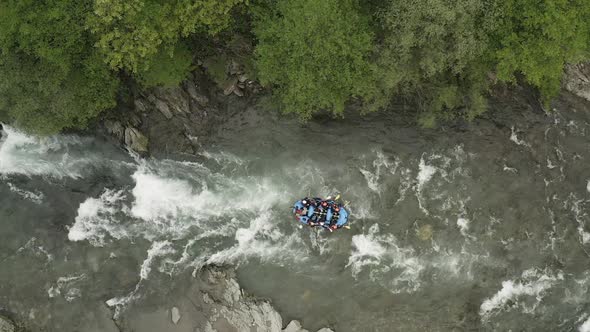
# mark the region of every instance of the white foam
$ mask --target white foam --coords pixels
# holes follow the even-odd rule
[[[514,142],[516,144],[522,146],[529,147],[529,148],[531,147],[530,144],[529,144],[523,140],[519,139],[516,133],[515,128],[513,125],[511,128],[511,133],[510,140]]]
[[[115,307],[115,311],[112,319],[117,319],[125,308],[134,301],[140,298],[139,290],[144,280],[148,279],[152,269],[152,267],[156,258],[172,254],[176,252],[172,247],[172,243],[168,241],[155,241],[148,250],[146,259],[142,263],[140,270],[140,279],[132,292],[124,296],[116,297],[110,299],[105,302],[109,307]]]
[[[365,178],[368,187],[373,191],[379,194],[383,191],[382,187],[383,177],[389,175],[394,175],[398,168],[400,162],[398,160],[394,160],[394,162],[390,162],[385,154],[382,151],[376,150],[371,151],[376,154],[376,158],[373,160],[371,169],[360,168],[359,170]]]
[[[383,235],[379,234],[379,226],[375,224],[369,228],[368,234],[361,234],[353,236],[352,241],[352,252],[346,267],[351,267],[352,274],[356,278],[365,268],[369,270],[369,278],[375,282],[379,283],[394,293],[407,292],[414,292],[420,288],[420,275],[424,268],[424,266],[418,257],[416,257],[413,249],[398,246],[396,238],[391,234]]]
[[[424,156],[422,156],[420,160],[419,167],[419,172],[416,179],[418,182],[417,186],[420,191],[426,183],[429,182],[433,175],[436,173],[437,169],[436,167],[429,165],[426,164],[424,160]]]
[[[43,193],[37,192],[32,192],[19,188],[13,184],[9,182],[7,182],[7,186],[8,185],[10,190],[15,193],[19,195],[25,199],[29,200],[37,204],[41,204],[43,202],[44,198],[44,197]]]
[[[423,202],[424,198],[423,199],[422,192],[425,184],[429,182],[438,169],[436,167],[426,164],[424,160],[424,155],[422,155],[419,165],[419,172],[416,178],[417,182],[416,191],[416,196],[418,201],[419,207],[424,213],[426,215],[430,215],[429,211],[425,207]]]
[[[590,316],[583,324],[579,326],[578,331],[581,332],[590,332]]]
[[[121,202],[124,196],[123,191],[105,190],[99,198],[89,198],[82,203],[78,209],[74,224],[69,228],[68,239],[71,241],[79,241],[86,240],[96,246],[103,246],[105,243],[105,237],[109,235],[114,238],[120,239],[129,235],[124,228],[120,227],[118,222],[114,215],[117,213],[117,204]]]
[[[411,188],[412,186],[411,170],[406,168],[403,168],[400,172],[400,184],[398,189],[399,197],[396,201],[395,204],[396,205],[401,202],[406,198],[406,194],[407,190]]]
[[[202,156],[206,158],[214,161],[218,163],[219,164],[225,165],[229,163],[230,164],[242,165],[246,162],[244,160],[238,157],[233,154],[223,151],[219,152],[214,152],[204,151],[199,153]]]
[[[82,274],[65,277],[59,277],[56,282],[56,286],[51,286],[47,291],[49,298],[52,298],[61,295],[63,295],[66,301],[70,302],[77,298],[81,297],[81,290],[78,288],[72,286],[72,284],[75,284],[87,278],[85,274]]]
[[[589,193],[590,191],[590,180],[587,180],[587,183],[586,188]]]
[[[526,312],[532,313],[543,298],[546,291],[552,287],[559,280],[563,280],[563,275],[561,272],[555,275],[546,271],[542,271],[537,269],[528,269],[523,272],[519,281],[508,280],[502,282],[502,288],[493,296],[487,299],[481,304],[479,313],[483,320],[485,321],[495,314],[503,310],[509,301],[518,303],[518,299],[526,296],[533,297],[535,301],[530,308],[523,303],[519,305]]]
[[[580,200],[572,193],[569,200],[571,205],[571,209],[574,214],[576,222],[579,224],[577,228],[581,243],[586,244],[590,243],[590,233],[585,230],[585,219],[587,218],[587,214],[581,206],[581,204],[585,202],[584,200]]]
[[[168,241],[155,241],[147,252],[147,258],[143,262],[140,271],[140,278],[143,280],[147,280],[151,271],[153,262],[155,258],[168,255],[176,252],[176,250],[172,248],[172,243]]]
[[[47,175],[60,178],[63,177],[71,177],[76,178],[81,176],[81,172],[84,167],[98,160],[95,155],[92,159],[87,156],[79,156],[71,157],[68,151],[70,147],[83,145],[83,140],[75,136],[67,136],[61,135],[41,138],[30,135],[4,124],[0,143],[0,174]]]
[[[42,245],[37,245],[37,239],[36,237],[32,237],[26,244],[17,249],[17,253],[20,253],[28,249],[32,251],[36,256],[39,256],[44,255],[46,258],[48,263],[52,261],[53,259],[53,255],[48,252]]]
[[[461,234],[466,237],[469,237],[468,230],[469,230],[470,220],[462,217],[459,217],[456,222],[458,227],[459,227]]]
[[[278,260],[286,258],[293,260],[306,259],[301,254],[302,247],[296,232],[289,236],[285,236],[276,226],[273,220],[271,212],[265,212],[253,219],[247,228],[239,228],[235,234],[235,240],[237,243],[232,247],[219,251],[212,255],[207,259],[206,263],[211,264],[236,263],[243,259],[251,257],[257,257],[264,260],[273,259]]]
[[[518,171],[516,168],[510,167],[505,164],[504,163],[503,170],[504,171],[515,173],[519,172]]]

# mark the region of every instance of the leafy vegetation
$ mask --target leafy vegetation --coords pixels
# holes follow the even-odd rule
[[[256,51],[260,79],[262,84],[273,86],[283,107],[285,112],[296,113],[305,120],[318,110],[327,109],[337,115],[343,113],[345,104],[351,97],[371,98],[375,90],[375,69],[368,59],[373,47],[373,35],[369,27],[368,20],[358,12],[355,1],[351,0],[279,0],[272,9],[259,16],[255,29],[259,43]]]
[[[20,126],[42,133],[56,132],[66,127],[84,127],[90,119],[106,109],[115,106],[115,98],[118,82],[113,72],[103,65],[102,58],[93,46],[87,31],[78,23],[84,19],[84,12],[89,8],[82,3],[59,1],[40,2],[29,0],[20,1],[4,1],[0,5],[0,112],[5,113]]]
[[[526,82],[537,88],[546,102],[559,91],[565,63],[590,60],[590,2],[586,0],[393,0],[380,1],[338,0],[87,0],[73,1],[51,0],[5,0],[0,3],[0,119],[40,133],[51,133],[67,128],[81,128],[103,111],[114,107],[129,77],[145,88],[152,86],[174,86],[180,83],[195,66],[194,59],[206,60],[204,64],[218,83],[226,81],[226,66],[237,54],[249,73],[267,87],[284,111],[307,120],[322,109],[341,116],[347,103],[353,100],[362,101],[364,110],[385,109],[391,99],[402,97],[416,105],[418,123],[433,127],[437,122],[461,117],[472,119],[485,110],[488,93],[494,84]],[[233,48],[232,43],[244,38],[255,45],[253,53],[222,51]]]
[[[381,16],[384,33],[384,40],[380,46],[378,63],[381,70],[381,80],[383,96],[388,99],[397,94],[406,96],[414,100],[419,109],[420,122],[426,126],[433,126],[437,118],[448,119],[461,115],[472,118],[485,109],[485,75],[489,68],[487,31],[494,21],[489,16],[490,2],[478,0],[415,0],[403,1],[393,0]],[[463,112],[457,112],[457,108],[464,108]]]
[[[533,1],[503,0],[496,4],[498,13],[497,28],[492,32],[492,37],[497,74],[499,79],[508,82],[515,82],[515,73],[523,74],[527,81],[538,88],[545,98],[551,98],[558,92],[563,72],[563,67],[566,62],[577,62],[589,58],[590,46],[590,2],[586,0],[547,0]]]

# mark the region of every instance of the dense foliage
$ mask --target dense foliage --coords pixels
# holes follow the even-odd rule
[[[386,34],[380,46],[378,62],[382,73],[381,81],[383,93],[386,98],[399,94],[412,98],[419,109],[421,122],[425,125],[432,125],[437,118],[450,118],[461,115],[471,118],[485,110],[485,76],[489,64],[486,57],[488,53],[488,38],[486,33],[493,21],[490,16],[490,1],[474,0],[409,0],[405,1],[393,0],[380,17]],[[461,107],[466,108],[464,112],[455,111]]]
[[[565,63],[590,60],[590,0],[394,0],[378,1],[340,0],[66,0],[5,0],[0,3],[0,121],[14,121],[20,126],[43,133],[55,132],[65,128],[83,127],[101,112],[114,107],[120,90],[133,79],[140,87],[175,86],[185,78],[207,45],[208,62],[217,65],[208,67],[216,81],[224,81],[226,73],[225,63],[233,61],[236,52],[228,52],[232,40],[251,39],[255,50],[239,58],[250,68],[253,59],[257,73],[252,73],[273,95],[282,109],[308,119],[321,109],[340,115],[348,101],[363,101],[365,110],[386,108],[390,100],[401,97],[415,105],[418,121],[426,126],[457,117],[473,118],[485,110],[488,93],[493,85],[525,82],[537,88],[546,101],[558,93]]]
[[[60,1],[47,1],[19,0],[17,1],[3,1],[0,6],[0,112],[6,113],[21,126],[44,133],[54,132],[66,127],[84,127],[89,119],[106,109],[114,106],[118,82],[114,74],[104,64],[88,33],[80,23],[84,20],[84,13],[88,10],[88,6],[81,3]]]
[[[342,115],[346,101],[353,97],[370,98],[374,92],[374,68],[368,59],[373,47],[373,37],[367,19],[359,13],[353,0],[279,0],[274,7],[259,17],[255,31],[259,44],[257,50],[259,76],[262,84],[273,85],[285,111],[297,113],[303,118],[308,118],[315,112],[322,109],[327,109]]]
[[[498,13],[497,27],[492,34],[496,69],[499,79],[506,81],[515,82],[515,73],[522,73],[529,83],[539,88],[544,97],[549,98],[555,95],[559,89],[564,63],[581,61],[589,58],[590,46],[590,0],[543,0],[533,1],[511,0],[501,0],[496,4]]]

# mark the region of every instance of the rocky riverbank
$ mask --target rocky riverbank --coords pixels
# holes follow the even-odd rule
[[[164,301],[154,306],[146,305],[139,305],[132,308],[115,321],[118,328],[111,331],[135,331],[154,332],[158,331],[181,332],[198,331],[205,332],[244,331],[273,332],[277,331],[294,332],[303,332],[308,330],[303,329],[298,321],[292,321],[283,329],[283,321],[279,313],[271,306],[270,302],[253,297],[245,294],[236,280],[234,272],[231,268],[223,268],[211,266],[205,268],[194,277],[190,287],[172,290],[173,294],[166,297],[172,299],[168,302]],[[323,328],[320,332],[330,332],[329,328]]]
[[[177,87],[167,88],[154,88],[143,90],[131,88],[133,97],[120,104],[118,108],[104,117],[98,126],[100,132],[114,138],[117,142],[142,155],[167,156],[165,155],[193,154],[208,142],[210,136],[220,125],[236,114],[256,104],[258,96],[266,94],[257,82],[249,79],[240,65],[232,61],[228,66],[225,75],[226,81],[214,83],[204,67],[193,72],[190,77]],[[562,84],[563,90],[586,100],[590,101],[590,63],[566,65]],[[539,102],[535,93],[531,93],[528,88],[524,89],[516,87],[510,89],[501,89],[501,93],[493,92],[492,101],[508,99],[509,103],[519,99],[536,109]],[[510,97],[506,96],[505,91],[510,91]]]
[[[105,303],[97,303],[96,310],[87,313],[77,321],[72,321],[69,325],[70,331],[89,332],[130,332],[134,331],[149,332],[222,332],[230,331],[285,332],[307,332],[298,321],[294,320],[286,324],[279,313],[274,309],[269,301],[246,294],[237,282],[234,270],[229,267],[206,266],[194,275],[188,274],[177,277],[187,279],[176,283],[176,287],[162,292],[166,294],[155,294],[126,308],[115,316]],[[5,311],[0,313],[0,332],[46,331],[42,324],[35,321],[35,316],[24,317]],[[330,328],[322,328],[317,332],[332,332]],[[21,321],[12,320],[18,316]]]
[[[250,105],[261,90],[260,84],[248,78],[239,64],[231,62],[226,75],[227,81],[217,84],[212,82],[205,70],[196,70],[180,86],[168,88],[158,87],[145,90],[131,87],[132,97],[104,117],[99,125],[100,132],[108,134],[121,144],[142,155],[164,156],[170,154],[192,154],[200,149],[201,145],[206,144],[212,131],[227,118]]]
[[[0,316],[0,332],[17,332],[15,324],[9,319],[1,316]]]

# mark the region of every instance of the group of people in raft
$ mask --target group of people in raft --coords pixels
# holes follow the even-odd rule
[[[293,211],[295,218],[301,223],[313,227],[323,227],[331,232],[340,228],[345,227],[348,220],[348,212],[343,205],[338,201],[339,195],[334,199],[327,197],[326,199],[305,197],[294,204]]]

